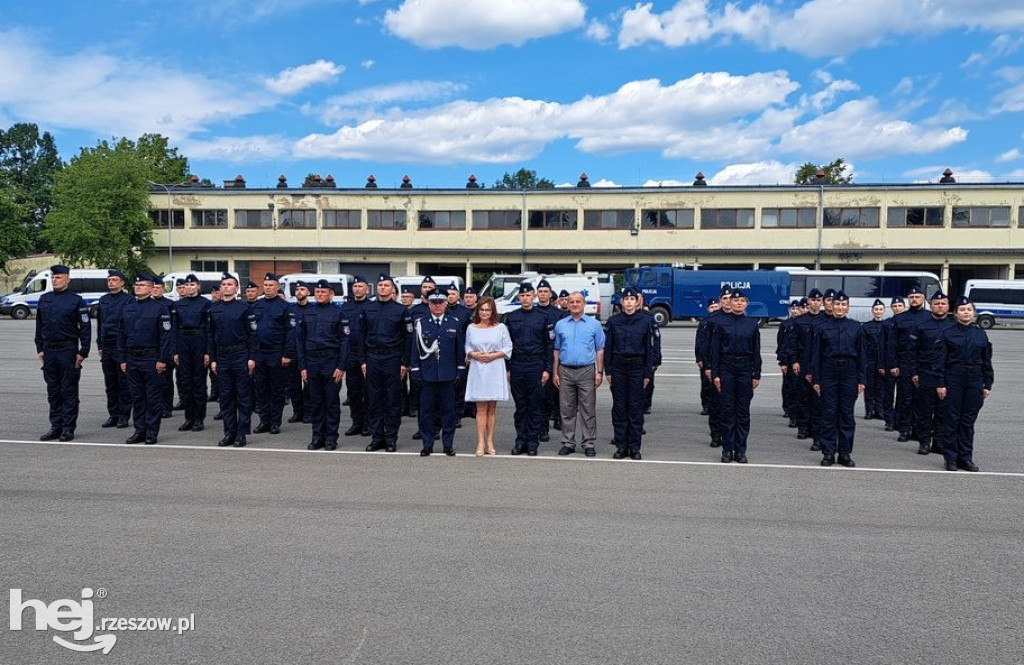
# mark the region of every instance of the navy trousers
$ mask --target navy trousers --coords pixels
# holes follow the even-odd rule
[[[74,432],[76,428],[79,408],[79,384],[82,370],[75,368],[77,348],[56,350],[45,349],[42,369],[47,391],[47,396],[49,407],[49,420],[52,428],[65,432]]]
[[[388,354],[372,353],[367,355],[366,362],[367,370],[366,381],[368,424],[373,444],[397,445],[397,438],[401,422],[403,395],[400,373],[401,363],[401,353],[397,351]]]
[[[547,404],[546,385],[540,384],[544,368],[542,362],[511,362],[510,367],[510,390],[515,406],[513,418],[516,434],[514,448],[519,451],[536,451],[539,446],[539,438],[542,428],[546,429],[547,421]]]
[[[340,392],[341,387],[340,383],[335,383],[333,376],[336,366],[335,359],[330,357],[309,359],[307,364],[308,407],[306,414],[310,417],[312,430],[312,439],[327,445],[337,445],[339,434],[341,407]]]
[[[842,456],[849,456],[852,452],[855,430],[855,406],[858,395],[857,388],[857,372],[854,359],[833,363],[825,363],[818,379],[821,390],[820,402],[821,408],[821,436],[820,441],[824,455],[833,455],[837,452]]]
[[[945,400],[939,400],[935,386],[927,386],[922,383],[917,392],[916,427],[919,441],[923,443],[939,442],[942,425],[946,411]]]
[[[613,400],[612,415],[615,443],[619,451],[629,450],[639,452],[642,444],[642,430],[644,422],[644,411],[646,399],[643,383],[644,370],[641,364],[616,364],[612,373],[611,391]]]
[[[192,336],[186,335],[179,339],[179,346],[177,350],[179,362],[177,369],[179,380],[179,395],[184,407],[186,421],[193,422],[203,421],[206,416],[207,389],[206,384],[206,371],[201,340],[199,335]]]
[[[896,420],[895,424],[899,432],[909,434],[916,424],[917,389],[912,383],[910,375],[905,366],[901,366],[897,382],[896,403],[895,408]]]
[[[882,413],[885,423],[894,427],[896,426],[896,422],[895,405],[898,379],[894,377],[886,370],[883,386]]]
[[[360,366],[356,365],[346,368],[346,375],[347,397],[352,424],[364,429],[367,427],[367,411],[366,382],[361,370]]]
[[[158,373],[156,369],[157,358],[155,354],[149,357],[134,357],[129,355],[126,359],[127,376],[133,401],[133,424],[136,432],[144,433],[147,439],[156,438],[159,434],[162,416],[165,408],[165,393],[168,372]]]
[[[251,379],[248,371],[246,354],[239,354],[220,358],[218,362],[218,372],[220,392],[220,405],[225,435],[232,437],[250,434],[252,406]]]
[[[261,424],[280,427],[283,413],[285,392],[288,378],[287,373],[289,369],[281,366],[282,355],[281,351],[265,354],[257,354],[255,370],[256,394],[256,411],[260,416]]]
[[[111,418],[115,418],[119,421],[127,421],[131,415],[132,403],[128,380],[126,374],[122,372],[115,356],[114,349],[116,345],[116,339],[112,342],[105,342],[105,349],[101,362],[101,368],[103,374],[108,414]]]
[[[752,379],[753,367],[751,362],[740,362],[733,360],[724,360],[718,372],[721,382],[721,389],[719,395],[719,407],[723,440],[723,449],[745,456],[750,426],[750,405],[753,395]]]
[[[945,400],[945,417],[942,424],[940,439],[944,457],[947,462],[973,463],[973,449],[976,420],[984,403],[983,384],[979,367],[952,371],[947,376],[947,396]]]
[[[869,367],[867,371],[864,396],[865,406],[865,414],[870,417],[883,414],[885,377],[878,372],[877,368],[873,368]]]
[[[454,439],[457,420],[455,405],[455,381],[443,381],[437,382],[420,380],[419,385],[419,401],[418,424],[424,450],[432,450],[435,442],[435,434],[438,423],[440,424],[443,449],[446,451],[454,449]]]

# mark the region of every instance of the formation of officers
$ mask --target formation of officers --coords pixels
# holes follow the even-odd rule
[[[439,438],[447,455],[454,455],[454,434],[473,405],[466,403],[467,329],[474,322],[477,295],[470,287],[463,296],[454,285],[440,290],[429,276],[421,283],[421,302],[398,292],[391,276],[380,274],[372,300],[367,279],[356,275],[348,301],[338,307],[330,282],[298,283],[293,304],[284,301],[276,275],[267,272],[261,287],[250,281],[242,297],[238,280],[226,272],[211,301],[203,297],[195,274],[178,281],[178,301],[162,299],[162,283],[151,275],[138,273],[129,296],[123,272],[110,270],[107,293],[99,300],[96,344],[104,376],[109,416],[102,427],[135,428],[125,443],[155,444],[173,403],[173,370],[185,418],[178,431],[204,431],[210,377],[224,431],[217,445],[244,447],[250,433],[280,435],[285,402],[293,404],[292,422],[310,423],[309,450],[337,449],[341,418],[340,386],[346,384],[351,423],[344,435],[370,437],[366,450],[396,451],[403,412],[417,414],[421,455],[428,456]],[[857,395],[865,393],[865,419],[882,419],[900,441],[917,440],[919,454],[942,453],[948,470],[978,470],[973,461],[974,423],[994,380],[988,336],[973,323],[974,305],[960,297],[951,316],[946,295],[933,294],[927,309],[920,289],[912,289],[906,298],[893,298],[889,319],[882,301],[875,301],[872,320],[863,324],[848,318],[849,300],[844,293],[812,291],[804,300],[791,302],[790,317],[778,328],[777,347],[784,410],[799,439],[809,439],[827,467],[837,462],[851,468]],[[611,386],[615,458],[641,459],[644,417],[661,357],[661,335],[636,288],[622,290],[621,309],[603,327],[585,313],[582,294],[554,293],[547,281],[519,286],[520,307],[502,319],[513,345],[505,366],[515,408],[513,454],[536,455],[552,423],[561,437],[560,455],[572,454],[578,443],[588,457],[596,454],[595,393],[606,378]],[[751,399],[762,378],[761,345],[757,319],[745,316],[748,299],[742,291],[724,288],[698,326],[694,351],[701,374],[702,415],[708,415],[712,447],[721,447],[721,462],[747,462]],[[47,388],[50,428],[40,439],[73,441],[78,417],[78,385],[83,362],[92,347],[89,311],[82,299],[69,289],[69,268],[53,265],[53,291],[40,298],[35,340]]]

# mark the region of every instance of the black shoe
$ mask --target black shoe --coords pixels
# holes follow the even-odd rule
[[[628,454],[626,450],[621,448],[619,448],[613,453],[612,458],[618,460],[624,459]]]
[[[280,426],[276,425],[271,425],[268,430],[271,435],[277,435],[281,433],[281,429]]]
[[[461,419],[458,419],[455,426],[456,429],[460,429],[462,428],[462,424]]]
[[[172,410],[176,411],[180,411],[185,409],[184,404],[179,400],[172,408]]]
[[[418,410],[413,409],[409,409],[409,417],[414,418],[418,417]]]
[[[52,428],[38,438],[41,441],[49,441],[58,439],[62,435],[61,429],[57,428]]]
[[[928,455],[930,451],[930,447],[928,443],[920,443],[917,453],[920,455]]]
[[[381,450],[385,448],[385,443],[381,442],[372,442],[366,446],[365,450],[369,452],[377,451]]]
[[[387,452],[396,452],[397,448],[396,444],[392,443],[386,445],[384,449],[386,453]]]
[[[886,423],[884,427],[884,431],[889,432],[895,431],[895,427],[894,425],[890,423]]]
[[[118,418],[114,416],[111,416],[101,424],[101,428],[108,428],[115,427],[118,422]]]
[[[554,429],[560,431],[562,430],[562,421],[560,417],[553,420],[552,427]]]
[[[223,419],[223,415],[221,412],[217,412],[219,413],[215,414],[214,419],[215,420],[219,421]]]
[[[536,456],[538,455],[538,451],[536,449],[532,449],[527,451],[527,456]]]
[[[242,434],[237,437],[233,443],[233,447],[241,448],[247,445],[246,435]]]
[[[853,468],[857,465],[855,463],[849,455],[839,455],[838,462],[839,464],[848,468]]]
[[[423,457],[429,456],[432,452],[432,450],[427,448],[423,448],[420,452],[420,456]]]
[[[744,453],[734,453],[733,456],[734,461],[738,463],[744,464],[748,463],[748,460]]]
[[[455,456],[456,454],[455,450],[453,448],[449,448],[444,450],[444,454],[447,456],[452,457],[450,456]]]
[[[514,456],[520,455],[526,452],[521,446],[516,445],[511,449],[510,454]]]
[[[910,440],[910,434],[905,432],[900,432],[897,438],[897,442],[906,442]]]
[[[262,422],[252,430],[252,434],[259,434],[266,433],[270,430],[270,426],[266,423]]]
[[[943,449],[938,443],[933,441],[930,447],[930,452],[937,454],[943,454]]]
[[[418,430],[412,435],[412,439],[417,440],[422,440],[422,436],[420,432]]]
[[[348,406],[350,405],[350,401],[347,397],[342,403],[342,406]]]
[[[117,423],[116,427],[119,429],[123,429],[128,428],[129,424],[128,420],[119,420]]]
[[[630,459],[635,460],[640,460],[642,459],[642,455],[640,451],[638,450],[631,450],[629,454]]]
[[[178,431],[183,432],[192,430],[194,426],[194,421],[186,421],[178,427]]]
[[[139,443],[145,440],[145,433],[140,431],[136,431],[126,439],[125,442],[127,444],[134,444]]]
[[[162,414],[162,419],[168,419],[172,417],[173,413],[171,409],[165,409]]]
[[[541,442],[550,442],[550,436],[547,430],[542,430],[539,435],[538,440]]]
[[[360,434],[362,430],[360,425],[354,424],[344,431],[344,436],[354,436]]]
[[[219,400],[219,395],[217,394],[210,394],[207,400],[208,404],[210,402],[218,402]]]
[[[708,409],[704,408],[703,407],[700,413],[701,416],[707,416],[710,414],[709,413]]]
[[[641,433],[642,435],[646,435],[647,433],[645,427],[642,426],[641,429]]]
[[[869,413],[866,413],[863,418],[865,420],[870,420],[873,418],[873,414]]]
[[[955,464],[958,468],[969,472],[978,472],[980,468],[970,461],[965,462],[959,461]]]
[[[220,447],[225,447],[233,445],[234,441],[234,436],[226,435],[216,444]]]
[[[791,419],[789,419],[787,427],[790,428],[797,428],[798,426],[795,420]]]
[[[574,448],[567,445],[563,445],[558,451],[558,455],[565,456],[571,454],[575,452]]]
[[[584,448],[584,454],[588,457],[592,457],[596,456],[596,450],[594,447]]]
[[[721,437],[715,436],[711,440],[709,445],[713,448],[722,447],[722,441]]]
[[[720,461],[723,463],[730,463],[733,459],[733,452],[726,450],[722,450]]]
[[[157,443],[157,437],[153,436],[146,438],[144,444],[147,445],[153,445]]]
[[[644,412],[645,415],[650,415],[651,413],[651,407],[645,407]]]
[[[68,442],[74,440],[74,432],[70,430],[64,430],[59,437],[59,441],[64,442]]]
[[[360,432],[360,436],[364,437],[368,437],[372,435],[371,434],[368,428],[363,428]]]
[[[332,442],[325,445],[325,450],[328,451],[336,451],[338,446],[337,447],[337,442]]]
[[[821,466],[830,467],[835,463],[835,457],[832,455],[825,455],[821,461]]]
[[[204,431],[205,428],[203,420],[197,420],[193,426],[193,432],[199,432]]]
[[[813,442],[809,449],[812,451],[819,451],[823,450],[819,442],[815,441],[816,442]]]
[[[291,417],[288,418],[287,423],[298,423],[302,421],[303,415],[297,413],[293,413]]]
[[[811,437],[808,431],[804,429],[798,429],[798,432],[796,438],[802,440],[809,438]]]
[[[307,445],[307,450],[319,450],[325,448],[325,444],[322,440],[314,439]]]
[[[305,424],[311,424],[311,417],[308,415],[304,415],[302,419],[302,423]]]
[[[945,470],[953,472],[959,471],[959,468],[955,462],[951,462],[947,461],[945,464]]]

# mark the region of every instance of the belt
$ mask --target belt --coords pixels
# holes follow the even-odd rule
[[[180,329],[180,333],[184,335],[196,335],[201,334],[205,332],[205,328],[184,328],[184,327]]]
[[[824,360],[824,364],[827,366],[832,367],[848,367],[853,366],[855,362],[855,358],[832,358]]]
[[[383,347],[376,347],[374,348],[367,348],[366,351],[367,354],[376,355],[392,355],[401,353],[401,349],[397,347],[393,348]]]
[[[283,345],[271,344],[259,344],[258,349],[261,351],[283,351]]]
[[[235,344],[233,345],[228,345],[218,346],[217,351],[218,355],[226,355],[238,352],[244,350],[248,350],[248,346],[244,344]]]
[[[644,360],[644,356],[638,355],[633,355],[623,356],[615,355],[613,358],[613,364],[618,365],[624,365],[628,366],[641,364]]]
[[[513,362],[527,362],[531,361],[542,360],[545,358],[545,354],[541,353],[528,354],[520,353],[515,353],[514,351],[511,360]]]
[[[78,348],[78,341],[72,341],[70,342],[60,342],[44,343],[44,349],[53,350],[63,350],[74,349]]]
[[[749,362],[752,360],[752,356],[747,354],[724,354],[721,356],[723,359],[727,359],[738,362]]]
[[[338,353],[338,348],[332,349],[320,349],[309,351],[306,354],[307,357],[312,358],[322,358],[336,356]]]
[[[560,366],[564,368],[573,369],[591,368],[595,366],[592,364],[581,365],[577,365],[561,364]]]
[[[159,351],[159,347],[135,347],[126,349],[127,355],[135,358],[153,356],[157,355]]]
[[[958,364],[950,365],[950,369],[952,369],[963,373],[980,374],[982,370],[981,366],[974,365]]]

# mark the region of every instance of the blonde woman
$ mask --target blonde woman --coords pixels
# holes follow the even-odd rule
[[[467,329],[465,349],[469,367],[465,400],[475,402],[477,407],[476,417],[477,441],[476,457],[482,457],[485,453],[495,456],[494,435],[496,402],[509,400],[509,390],[506,371],[506,360],[511,357],[512,343],[507,327],[499,322],[494,299],[489,297],[480,300],[473,314],[472,323]]]

